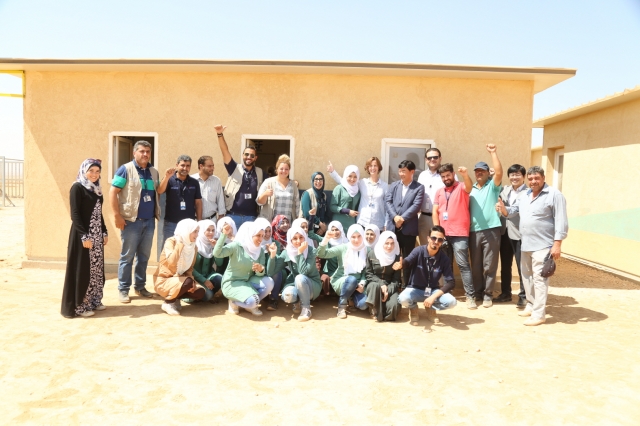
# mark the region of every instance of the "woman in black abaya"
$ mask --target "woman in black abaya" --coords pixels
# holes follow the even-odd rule
[[[66,272],[62,298],[61,313],[65,318],[72,318],[76,316],[88,317],[94,315],[94,311],[104,310],[105,306],[101,303],[105,281],[104,274],[104,246],[108,242],[107,232],[102,213],[103,197],[100,182],[101,161],[96,159],[87,159],[81,165],[76,181],[72,186],[70,192],[70,210],[72,222],[69,239]]]

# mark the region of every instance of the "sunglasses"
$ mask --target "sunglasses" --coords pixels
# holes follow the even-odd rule
[[[242,154],[245,156],[243,157],[255,158],[256,155],[254,154],[246,153]]]
[[[444,238],[440,238],[432,236],[430,236],[431,241],[435,243],[442,244],[445,240]]]
[[[437,156],[429,156],[431,157],[426,157],[426,159],[430,161],[436,160],[441,157]]]

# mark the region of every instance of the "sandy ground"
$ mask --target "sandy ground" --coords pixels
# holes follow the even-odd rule
[[[20,268],[24,256],[22,207],[0,209],[0,405],[2,409],[0,423],[65,424],[177,424],[182,423],[305,424],[639,424],[640,371],[637,314],[640,304],[640,286],[566,260],[560,261],[550,291],[547,323],[536,328],[524,327],[513,303],[470,312],[462,304],[440,315],[442,324],[430,326],[423,318],[420,327],[411,327],[405,312],[397,323],[376,324],[365,315],[357,312],[344,321],[335,317],[336,298],[325,298],[314,302],[312,321],[298,324],[287,305],[256,320],[246,313],[236,316],[224,315],[225,304],[185,306],[182,317],[169,317],[160,310],[161,300],[133,298],[129,306],[117,303],[116,277],[109,274],[104,299],[107,309],[91,318],[64,319],[59,313],[64,271]],[[149,275],[147,289],[152,290],[152,279]]]

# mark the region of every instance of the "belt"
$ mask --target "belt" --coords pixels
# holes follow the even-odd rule
[[[243,217],[257,217],[257,215],[248,215],[238,214],[228,210],[227,215],[231,215]]]
[[[432,213],[430,212],[423,212],[421,213],[428,216],[432,216]]]
[[[203,220],[208,220],[215,217],[217,213],[214,213],[208,217],[204,217]]]

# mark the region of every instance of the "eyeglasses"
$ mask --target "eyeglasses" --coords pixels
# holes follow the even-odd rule
[[[322,178],[314,178],[314,181],[324,181],[324,179]]]
[[[246,153],[242,154],[245,156],[243,157],[255,158],[256,155],[254,154]]]
[[[431,157],[426,157],[427,160],[431,161],[436,160],[440,158],[439,156],[429,156]]]
[[[443,238],[439,238],[432,236],[430,236],[431,241],[435,243],[441,244],[443,243],[445,239]]]

